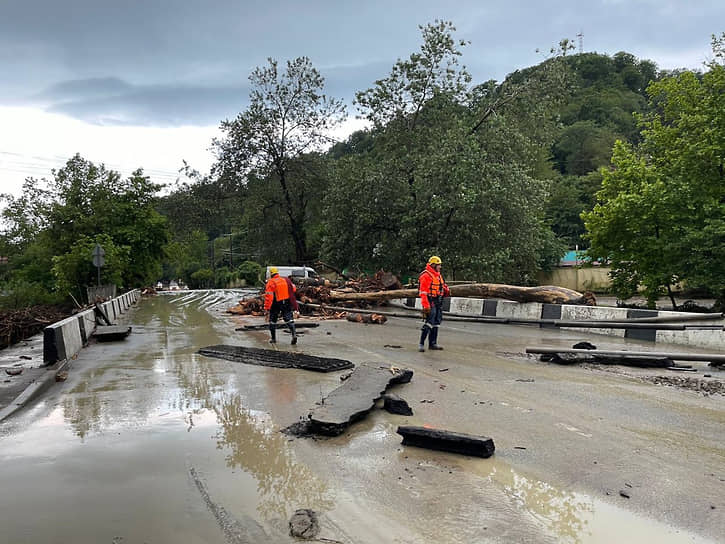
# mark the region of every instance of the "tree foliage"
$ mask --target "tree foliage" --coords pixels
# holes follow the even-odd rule
[[[323,251],[325,261],[365,268],[382,267],[400,272],[415,272],[432,252],[445,255],[448,271],[484,278],[523,282],[530,281],[538,267],[548,260],[544,253],[559,251],[541,213],[548,185],[535,176],[546,156],[540,149],[552,133],[546,109],[558,94],[552,90],[561,82],[561,66],[554,62],[538,73],[516,74],[499,86],[492,82],[469,90],[470,75],[458,62],[464,42],[453,38],[453,24],[439,21],[421,28],[423,41],[420,51],[394,65],[388,77],[378,80],[373,88],[357,93],[357,103],[362,113],[374,126],[369,139],[359,152],[339,158],[335,166],[335,184],[329,187],[325,204],[326,229]],[[356,135],[358,143],[367,140]]]
[[[91,274],[91,249],[87,245],[101,239],[110,247],[104,247],[108,260],[104,275],[122,287],[146,284],[155,280],[161,272],[161,250],[168,237],[166,221],[154,208],[155,196],[160,186],[153,183],[139,169],[123,180],[118,173],[75,155],[48,180],[26,179],[23,194],[15,198],[8,196],[2,214],[4,225],[2,237],[9,252],[11,274],[13,278],[39,282],[45,291],[78,292],[89,283],[95,283],[95,273]]]
[[[226,137],[213,141],[217,159],[215,171],[221,178],[239,180],[245,183],[254,179],[266,206],[264,224],[280,221],[285,238],[291,240],[296,261],[305,261],[309,259],[308,223],[310,218],[310,203],[317,195],[320,180],[314,171],[306,168],[305,156],[319,150],[330,141],[330,131],[344,118],[343,102],[323,95],[324,80],[306,56],[287,62],[285,70],[281,70],[276,60],[269,58],[267,66],[255,69],[249,77],[252,88],[249,107],[232,121],[226,120],[220,126]]]
[[[713,37],[715,57],[701,78],[690,71],[662,79],[648,87],[652,112],[640,117],[642,143],[632,146],[619,141],[615,146],[611,169],[603,170],[602,190],[596,195],[598,201],[592,212],[584,215],[592,246],[590,254],[611,259],[614,269],[613,276],[624,297],[638,284],[643,286],[650,304],[674,283],[684,281],[693,287],[708,287],[722,301],[725,294],[725,188],[725,68],[719,61],[718,41]]]

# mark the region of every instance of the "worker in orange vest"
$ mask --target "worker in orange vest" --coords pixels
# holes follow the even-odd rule
[[[276,324],[280,313],[288,326],[292,335],[291,344],[297,344],[297,338],[292,311],[298,312],[298,306],[295,296],[296,288],[289,278],[280,277],[277,267],[270,267],[271,278],[267,281],[265,288],[264,305],[266,318],[269,322],[269,328],[271,336],[270,343],[276,343]]]
[[[440,273],[442,262],[439,256],[432,256],[429,260],[424,271],[419,276],[419,295],[421,299],[423,316],[425,320],[422,329],[418,351],[424,352],[426,338],[428,338],[429,350],[442,350],[443,348],[437,344],[439,327],[442,321],[443,309],[443,297],[450,296],[450,292]]]

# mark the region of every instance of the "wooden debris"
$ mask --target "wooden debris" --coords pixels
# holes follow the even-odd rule
[[[73,315],[74,311],[64,306],[39,305],[16,310],[0,310],[0,350],[32,336],[40,332],[49,325]]]
[[[383,315],[376,313],[369,314],[355,313],[347,313],[347,321],[360,323],[373,324],[383,324],[387,321],[387,317]]]
[[[360,310],[391,299],[418,298],[418,289],[404,289],[396,276],[380,269],[372,276],[349,280],[344,283],[334,283],[324,279],[292,279],[298,286],[296,295],[305,315],[310,315],[314,312],[327,318],[340,319],[349,318],[345,312],[351,309]],[[524,302],[542,302],[551,303],[597,305],[593,295],[587,292],[583,294],[572,290],[556,286],[523,287],[500,284],[469,283],[450,286],[452,297],[487,298],[499,298]],[[262,293],[257,296],[239,301],[238,305],[228,309],[229,314],[264,316]],[[362,320],[355,316],[354,321],[361,322],[381,322]],[[492,318],[481,318],[493,322]]]
[[[523,302],[540,302],[556,304],[576,304],[591,305],[592,298],[576,291],[556,286],[523,287],[500,284],[477,283],[479,284],[450,285],[450,296],[454,297],[477,298],[498,298]],[[418,297],[418,289],[399,289],[395,290],[357,293],[339,290],[331,291],[330,296],[331,300],[337,300],[378,302],[384,300],[410,298]]]
[[[490,457],[495,451],[494,443],[491,438],[424,427],[406,426],[399,426],[396,432],[403,436],[402,444],[407,445],[486,458]]]

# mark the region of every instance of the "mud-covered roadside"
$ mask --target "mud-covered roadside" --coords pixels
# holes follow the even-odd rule
[[[725,369],[704,365],[700,368],[693,368],[694,372],[687,372],[691,375],[683,375],[669,370],[628,367],[617,365],[599,364],[588,362],[584,362],[577,365],[581,368],[596,372],[606,372],[616,374],[620,376],[628,376],[646,382],[658,385],[669,386],[696,392],[704,396],[715,395],[725,395]],[[519,352],[497,352],[497,355],[513,360],[533,362],[544,365],[552,364],[540,360],[538,355]]]

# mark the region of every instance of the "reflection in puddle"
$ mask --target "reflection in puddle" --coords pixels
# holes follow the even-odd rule
[[[559,489],[546,482],[528,478],[512,469],[505,461],[492,458],[484,467],[489,470],[487,474],[481,474],[482,464],[472,469],[501,487],[517,506],[526,511],[532,516],[551,534],[555,535],[558,542],[573,544],[608,544],[614,542],[646,542],[655,540],[660,544],[695,543],[705,544],[711,542],[692,533],[676,529],[658,521],[642,517],[632,512],[584,494]]]
[[[316,478],[306,465],[296,464],[287,445],[287,437],[272,429],[271,423],[265,414],[252,412],[244,407],[240,396],[234,396],[222,401],[216,409],[221,428],[216,436],[218,448],[224,448],[230,450],[225,459],[229,467],[240,467],[256,478],[258,485],[259,502],[258,510],[266,519],[281,518],[288,518],[299,505],[314,505],[309,507],[320,510],[328,510],[334,505],[327,491],[326,485]]]
[[[490,477],[497,483],[503,486],[506,494],[510,496],[518,506],[527,510],[552,533],[556,535],[561,542],[574,543],[582,542],[581,537],[586,532],[589,519],[594,509],[591,501],[588,497],[557,489],[545,482],[529,479],[517,473],[511,467],[503,470],[494,466]]]
[[[288,437],[275,430],[267,413],[248,409],[247,400],[230,377],[229,365],[199,356],[196,352],[198,346],[224,342],[208,312],[209,307],[229,304],[230,293],[196,292],[178,298],[150,299],[136,311],[135,321],[145,332],[137,337],[139,345],[117,352],[109,351],[107,364],[90,366],[81,380],[62,399],[63,417],[75,435],[83,442],[93,435],[101,435],[120,428],[166,430],[171,442],[180,430],[203,448],[209,443],[209,433],[192,433],[196,429],[214,429],[211,446],[223,453],[222,471],[239,468],[256,481],[256,511],[265,519],[287,519],[300,506],[329,511],[334,505],[326,484],[314,476],[308,467],[297,463],[287,442]],[[267,386],[275,403],[287,403],[294,401],[297,390],[282,376],[266,374]]]

